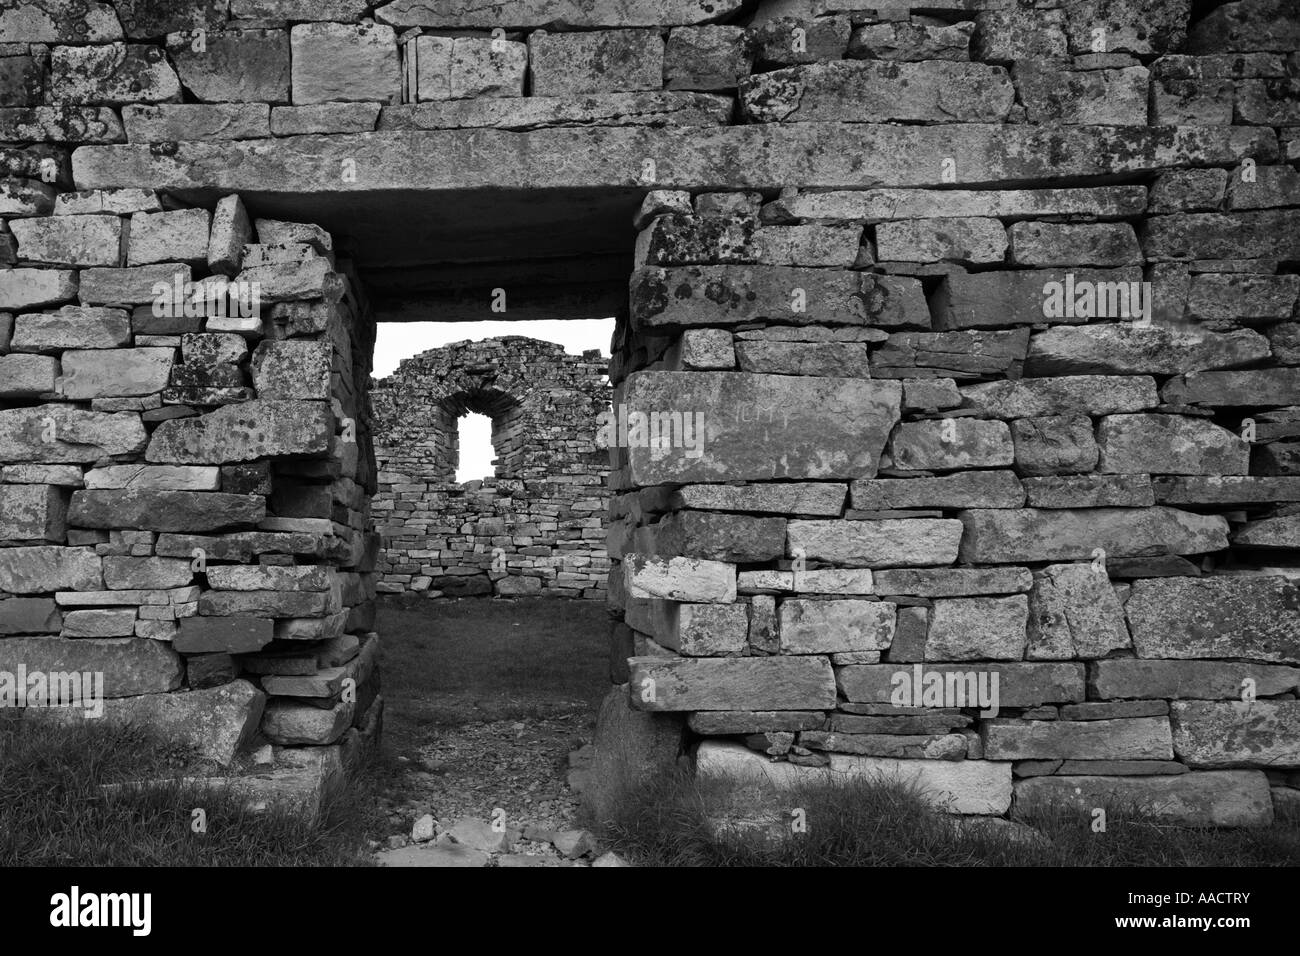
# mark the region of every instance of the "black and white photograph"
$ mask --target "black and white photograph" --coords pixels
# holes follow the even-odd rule
[[[405,873],[410,869],[615,868],[661,870],[846,870],[869,905],[963,937],[925,904],[966,885],[947,905],[1021,931],[1244,943],[1290,924],[1283,869],[1300,862],[1300,0],[0,0],[0,870],[27,895],[6,914],[56,940],[193,940],[196,900],[310,921],[328,944],[338,880],[347,879],[349,908],[398,920],[454,895],[506,892],[508,877]],[[739,897],[747,910],[786,890],[773,871]],[[707,884],[683,884],[677,899],[712,900]],[[993,901],[973,878],[1025,895]],[[525,877],[532,897],[563,882]],[[639,890],[633,873],[600,889]]]

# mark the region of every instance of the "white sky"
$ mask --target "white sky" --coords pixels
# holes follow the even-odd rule
[[[402,360],[427,350],[458,341],[482,339],[507,335],[519,335],[559,343],[572,355],[591,349],[599,349],[603,355],[609,355],[615,319],[563,320],[381,323],[377,329],[373,375],[382,378],[392,374]],[[463,482],[492,475],[491,421],[485,416],[470,413],[459,422],[460,460],[456,481]]]

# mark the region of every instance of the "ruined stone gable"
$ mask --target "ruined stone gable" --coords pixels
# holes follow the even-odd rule
[[[684,748],[700,772],[764,777],[780,788],[823,773],[905,776],[955,812],[1002,815],[1042,798],[1094,806],[1116,793],[1190,822],[1261,823],[1295,794],[1300,755],[1298,612],[1300,125],[1296,6],[1283,0],[1017,3],[1013,0],[740,2],[511,0],[487,6],[440,0],[240,0],[172,3],[39,0],[0,8],[0,670],[103,669],[112,713],[147,717],[225,760],[262,739],[277,745],[274,760],[331,762],[379,718],[373,607],[380,542],[369,510],[377,485],[367,396],[374,321],[406,321],[434,307],[481,319],[504,283],[512,318],[618,314],[610,372],[618,414],[608,508],[613,692],[603,711],[598,771],[640,739],[644,767],[670,766]],[[255,316],[158,316],[156,287],[224,278],[258,284],[264,308]],[[997,710],[980,702],[998,678]]]
[[[377,569],[380,593],[422,592],[434,597],[485,594],[604,598],[608,564],[603,520],[608,507],[608,450],[597,443],[599,423],[610,402],[606,360],[596,351],[570,356],[558,345],[516,335],[431,349],[402,362],[394,374],[375,383],[370,394],[374,409],[379,490],[371,506],[384,544]],[[463,483],[455,482],[458,461],[457,420],[470,410],[492,418],[495,474]]]

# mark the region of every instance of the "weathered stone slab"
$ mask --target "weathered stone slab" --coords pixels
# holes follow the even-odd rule
[[[1021,660],[1025,655],[1028,600],[1023,594],[1009,597],[969,597],[936,599],[930,614],[929,630],[925,641],[924,660],[929,661],[992,660]]]
[[[1170,719],[1173,730],[1173,745],[1179,759],[1191,767],[1216,769],[1244,767],[1263,767],[1274,769],[1300,766],[1300,700],[1256,700],[1248,704],[1241,702],[1172,701]]]
[[[137,348],[106,350],[69,350],[62,354],[62,389],[64,397],[74,400],[150,395],[160,392],[167,386],[172,370],[175,352],[173,348]]]
[[[175,491],[218,491],[220,484],[220,470],[214,466],[174,466],[131,464],[127,465],[109,465],[91,469],[85,473],[84,482],[86,488],[95,490],[136,488]]]
[[[438,101],[385,107],[379,115],[379,130],[437,130],[490,128],[519,131],[564,127],[697,126],[720,126],[728,122],[732,109],[732,98],[703,92],[643,91],[589,94],[578,97],[547,97],[491,98]],[[282,108],[272,109],[272,126],[277,135],[289,135],[275,128]],[[366,131],[375,126],[373,113]],[[300,109],[325,109],[321,106]]]
[[[1145,376],[1065,376],[1057,378],[1029,378],[1016,381],[993,382],[961,387],[963,406],[989,417],[1007,419],[1059,414],[1070,412],[1098,415],[1140,411],[1154,407],[1159,403],[1153,378]]]
[[[789,375],[872,378],[868,348],[865,343],[834,342],[814,343],[739,341],[735,346],[737,364],[741,371]]]
[[[80,301],[84,304],[128,306],[151,304],[158,298],[160,288],[172,289],[178,280],[182,285],[191,280],[191,268],[188,263],[169,262],[144,266],[117,268],[91,268],[82,271],[79,292]]]
[[[699,325],[728,326],[763,319],[808,324],[927,328],[931,321],[919,280],[908,277],[878,276],[862,272],[794,267],[721,265],[668,268],[642,268],[631,276],[630,307],[634,327],[645,329],[663,328],[674,329]]]
[[[1286,319],[1291,317],[1300,285],[1300,276],[1206,273],[1192,277],[1188,288],[1187,315],[1191,318],[1224,321],[1240,321],[1252,324]],[[1192,367],[1177,370],[1187,372],[1199,370]]]
[[[1099,324],[1076,328],[1054,328],[1031,337],[1025,372],[1030,376],[1097,374],[1150,374],[1172,375],[1208,369],[1220,369],[1252,364],[1269,357],[1270,349],[1267,339],[1258,333],[1243,328],[1226,334],[1199,329],[1194,331],[1123,324]]]
[[[56,305],[74,298],[78,289],[78,273],[74,270],[26,268],[0,269],[0,309],[18,310]]]
[[[1250,446],[1235,433],[1202,418],[1158,414],[1109,415],[1101,419],[1097,432],[1097,442],[1100,453],[1097,469],[1104,473],[1133,474],[1140,473],[1210,475],[1246,475],[1249,470]]]
[[[39,4],[9,7],[0,13],[0,43],[54,43],[68,41],[96,43],[121,39],[124,33],[112,4],[81,0],[46,0]]]
[[[970,677],[986,674],[991,689],[994,674],[997,679],[997,703],[1002,707],[1033,707],[1054,703],[1083,701],[1085,696],[1084,665],[1076,663],[980,663],[905,665],[895,664],[854,665],[836,668],[836,683],[847,700],[875,704],[890,704],[896,699],[900,673],[910,679],[916,667],[922,667],[923,680],[932,674],[941,675],[946,685],[951,674],[957,685],[964,690],[970,687]]]
[[[397,100],[401,86],[396,37],[392,27],[371,23],[324,23],[300,23],[290,30],[293,103],[297,105],[341,101],[364,102],[388,102]]]
[[[12,597],[0,601],[0,636],[8,637],[12,635],[31,634],[40,634],[51,635],[60,633],[62,625],[61,615],[54,601],[48,598],[24,598]]]
[[[1016,781],[1013,817],[1028,814],[1033,808],[1045,805],[1063,807],[1088,816],[1094,808],[1121,805],[1180,825],[1228,827],[1266,825],[1273,821],[1273,813],[1267,777],[1259,771],[1224,771],[1141,777],[1084,776],[1043,776]]]
[[[178,99],[181,93],[180,82],[161,48],[143,44],[111,43],[103,46],[55,46],[51,52],[51,88],[60,102],[79,104],[97,104],[154,103]]]
[[[181,140],[198,141],[255,139],[270,136],[270,107],[264,103],[204,103],[200,104],[169,104],[149,106],[127,106],[123,108],[122,117],[128,141],[134,143],[163,143]]]
[[[952,262],[971,264],[1001,263],[1004,259],[1008,243],[1005,229],[999,219],[981,217],[951,217],[889,221],[878,224],[875,231],[877,255],[880,260],[919,263]]]
[[[942,598],[990,594],[1005,594],[1029,591],[1032,585],[1032,576],[1027,568],[985,568],[975,569],[956,568],[952,569],[891,569],[874,572],[875,592],[884,595],[907,595]]]
[[[1010,248],[1009,261],[1022,265],[1045,266],[1070,266],[1117,267],[1142,264],[1142,253],[1132,227],[1126,223],[1071,224],[1067,223],[1024,222],[1014,224],[1009,228]]]
[[[1126,610],[1138,657],[1180,659],[1213,658],[1246,658],[1300,664],[1300,603],[1296,582],[1282,576],[1223,576],[1213,577],[1136,580]]]
[[[813,520],[790,520],[787,527],[788,549],[791,555],[801,554],[808,559],[828,561],[843,565],[873,568],[907,566],[943,565],[955,562],[962,531],[959,521],[940,519],[887,519],[876,521]]]
[[[1211,259],[1243,259],[1277,257],[1294,258],[1300,251],[1300,216],[1300,210],[1284,209],[1226,213],[1185,213],[1151,217],[1145,221],[1142,249],[1148,261],[1165,261]]]
[[[113,349],[130,344],[131,332],[129,318],[126,312],[120,309],[73,306],[67,305],[52,313],[38,313],[20,314],[15,318],[12,347],[15,351],[30,352],[52,352],[67,349]]]
[[[145,557],[110,555],[103,558],[104,581],[107,589],[166,589],[191,585],[194,574],[190,562],[182,558]]]
[[[711,657],[737,655],[745,651],[750,627],[748,606],[740,604],[714,604],[682,603],[655,599],[651,605],[651,629],[657,644],[688,657]]]
[[[660,89],[664,81],[664,43],[657,30],[624,30],[555,33],[537,32],[530,35],[528,41],[529,72],[532,92],[542,96],[570,96],[592,93]]]
[[[1138,216],[1146,209],[1145,187],[1124,186],[1077,189],[1001,190],[945,190],[881,189],[822,192],[806,192],[787,188],[778,199],[763,206],[763,222],[838,220],[873,222],[951,217],[991,217],[1011,220],[1066,215],[1112,218]],[[1001,272],[953,277],[959,279],[1024,279],[1033,291],[1029,298],[1037,298],[1044,280],[1062,281],[1064,274]],[[994,324],[1017,324],[1013,319]],[[1077,274],[1075,278],[1092,278],[1096,276]]]
[[[326,591],[338,585],[333,567],[325,565],[247,565],[243,566],[225,565],[212,565],[207,570],[208,584],[215,589],[243,591],[270,590]]]
[[[1232,536],[1233,544],[1259,548],[1274,548],[1287,549],[1300,548],[1300,515],[1289,515],[1280,517],[1248,522]]]
[[[1029,508],[1064,509],[1118,507],[1150,507],[1157,499],[1153,491],[1151,477],[1144,475],[1078,475],[1031,477],[1022,480]]]
[[[789,654],[817,654],[880,650],[888,648],[893,638],[895,627],[895,605],[879,601],[846,599],[842,600],[819,600],[785,599],[778,607],[781,652]]]
[[[36,594],[65,590],[88,591],[102,588],[101,559],[90,549],[51,546],[35,546],[0,549],[0,591],[16,594]]]
[[[1043,720],[1016,721],[996,719],[983,723],[980,731],[987,759],[1044,759],[1057,758],[1095,760],[1173,760],[1174,752],[1169,717],[1142,717],[1137,718],[1087,721]]]
[[[124,608],[122,609],[90,609],[70,611],[64,615],[64,625],[61,633],[61,637],[78,639],[131,637],[134,633],[137,616],[136,608]]]
[[[817,730],[800,733],[799,745],[810,749],[848,754],[906,759],[963,760],[967,753],[967,739],[961,734],[915,735],[851,734]]]
[[[1300,393],[1300,368],[1274,368],[1245,371],[1215,371],[1195,372],[1170,379],[1161,390],[1161,396],[1167,403],[1178,404],[1228,406],[1281,406],[1293,404]]]
[[[894,468],[910,470],[948,470],[970,468],[986,468],[1012,464],[1014,451],[1010,430],[1004,422],[964,418],[903,422],[894,430],[890,444]]]
[[[682,511],[669,514],[653,527],[655,553],[668,557],[677,555],[729,562],[760,562],[779,557],[784,553],[786,522],[781,518],[703,512]]]
[[[146,461],[184,464],[220,464],[280,456],[322,455],[328,451],[334,431],[334,418],[329,406],[321,402],[256,400],[221,408],[200,417],[165,421],[153,432],[146,453]]]
[[[1092,420],[1086,416],[1044,416],[1013,420],[1010,427],[1014,446],[1016,472],[1021,475],[1044,476],[1062,473],[1092,471],[1098,461],[1098,451],[1093,433]]]
[[[1115,650],[1130,648],[1130,641],[1122,607],[1106,574],[1089,564],[1062,564],[1048,566],[1035,574],[1034,586],[1029,598],[1029,641],[1027,657],[1032,660],[1058,660],[1100,658]]]
[[[1097,70],[1063,70],[1059,62],[1025,59],[1016,62],[1014,72],[1017,93],[1030,123],[1095,125],[1106,124],[1139,126],[1147,123],[1148,70],[1142,66]]]
[[[1078,721],[1167,716],[1169,712],[1169,703],[1163,700],[1132,700],[1113,702],[1088,702],[1061,706],[1059,713],[1060,719],[1070,721]]]
[[[895,21],[858,26],[853,32],[846,56],[855,59],[925,61],[930,60],[970,60],[969,47],[974,25],[968,22],[945,26]]]
[[[648,557],[633,553],[625,553],[623,563],[628,595],[639,598],[658,598],[676,601],[699,603],[734,603],[736,598],[736,569],[734,564],[717,561],[684,557]]]
[[[0,487],[0,540],[15,541],[48,541],[63,544],[66,532],[66,495],[59,487],[41,484],[19,485],[8,484]]]
[[[217,617],[244,616],[288,618],[303,617],[324,617],[339,611],[341,604],[339,592],[308,592],[277,590],[258,590],[254,591],[205,591],[199,596],[198,611],[201,616]]]
[[[1099,306],[1109,309],[1114,305],[1116,316],[1123,304],[1122,293],[1142,278],[1140,270],[1131,267],[1112,269],[1043,269],[947,275],[932,299],[935,328],[943,330],[1037,324],[1049,319],[1059,323],[1081,323],[1097,313],[1099,296],[1106,296]],[[1058,314],[1051,307],[1050,293],[1056,289],[1064,290],[1071,283],[1067,275],[1073,276],[1073,287],[1093,290],[1093,298],[1086,310],[1076,307],[1068,313]]]
[[[966,330],[929,333],[923,332],[894,333],[872,356],[872,373],[879,378],[912,378],[918,376],[942,376],[957,379],[1000,377],[1017,378],[1028,348],[1028,329],[1003,331]]]
[[[68,521],[75,526],[87,528],[121,529],[125,528],[154,531],[181,532],[204,532],[255,524],[265,517],[265,498],[254,495],[237,495],[212,492],[168,491],[146,488],[127,488],[118,490],[83,490],[73,492]]]
[[[1259,697],[1272,696],[1293,692],[1300,686],[1300,668],[1277,665],[1223,661],[1205,661],[1185,660],[1175,661],[1118,659],[1089,663],[1088,680],[1089,695],[1098,698],[1142,698],[1240,700],[1249,679]]]
[[[960,560],[978,563],[1009,563],[1087,559],[1099,547],[1109,556],[1126,557],[1162,554],[1200,554],[1227,548],[1227,521],[1219,516],[1200,515],[1164,507],[1137,510],[1116,508],[1081,509],[965,510],[958,515],[965,528],[960,551]]]
[[[868,569],[814,569],[797,572],[777,570],[743,571],[737,574],[737,587],[742,593],[787,592],[797,592],[806,594],[851,596],[873,594],[873,573]]]
[[[268,618],[245,616],[229,616],[219,617],[195,616],[181,619],[179,631],[173,641],[173,646],[177,651],[188,654],[221,652],[226,653],[247,653],[259,650],[271,642],[274,635],[274,622]]]
[[[892,479],[873,479],[854,481],[851,486],[852,506],[856,510],[879,511],[913,508],[1018,508],[1025,503],[1024,491],[1012,472],[1003,470],[960,472],[945,476]]]
[[[97,688],[107,699],[164,693],[177,689],[182,684],[183,664],[179,655],[165,644],[157,641],[130,639],[71,639],[51,637],[22,637],[0,640],[0,670],[14,675],[23,665],[29,673],[40,671],[52,675],[64,673],[90,673],[102,675],[102,684]]]
[[[874,473],[889,430],[898,419],[902,388],[896,384],[851,379],[811,378],[719,372],[638,372],[629,376],[623,394],[614,401],[644,415],[677,415],[675,436],[677,447],[651,448],[648,436],[634,445],[630,431],[618,443],[627,445],[631,481],[641,485],[670,482],[871,477]],[[683,447],[683,438],[692,438],[697,448]],[[687,423],[692,426],[692,434],[684,434]]]
[[[837,516],[842,513],[848,487],[842,483],[810,483],[759,484],[740,486],[690,484],[676,489],[670,498],[670,505],[675,509],[688,509],[774,513],[784,515]]]
[[[745,78],[739,87],[744,114],[757,123],[836,121],[874,123],[890,121],[999,123],[1006,118],[1016,94],[1005,68],[976,63],[939,61],[899,62],[869,60],[831,62],[790,67]]]
[[[203,52],[194,51],[192,39],[187,34],[175,34],[167,38],[168,53],[185,87],[200,101],[222,103],[282,103],[288,101],[290,88],[290,47],[288,34],[281,30],[230,30],[206,32]]]
[[[11,220],[10,229],[18,244],[18,253],[23,261],[59,266],[116,266],[119,262],[121,238],[121,220],[115,217],[101,216],[45,216],[45,217]]]
[[[83,410],[64,404],[48,404],[0,411],[0,462],[93,462],[105,456],[135,454],[144,448],[147,434],[137,413],[105,413]]]
[[[805,188],[858,188],[867,181],[898,187],[943,184],[944,169],[933,157],[956,156],[966,182],[1070,178],[1161,169],[1190,163],[1232,165],[1245,155],[1268,161],[1278,150],[1274,131],[1243,127],[1201,129],[952,124],[931,127],[827,123],[757,127],[610,129],[594,140],[589,130],[390,132],[307,141],[182,143],[173,155],[156,157],[147,145],[79,148],[73,156],[74,178],[85,188],[148,184],[161,190],[207,189],[226,192],[332,193],[357,191],[338,175],[345,157],[374,172],[366,187],[377,194],[480,188],[512,189],[616,186],[623,189],[646,157],[671,157],[652,185],[661,189],[779,189],[795,181]],[[45,137],[4,137],[15,142]],[[4,113],[0,110],[0,134],[5,131]],[[469,151],[470,136],[479,148]]]
[[[373,131],[381,114],[381,103],[326,103],[301,106],[272,106],[270,113],[270,128],[273,136],[286,136],[316,134],[343,134]]]
[[[331,376],[334,354],[332,345],[326,341],[289,341],[264,341],[255,350],[252,361],[252,374],[254,387],[261,399],[293,400],[329,400],[331,393]]]
[[[645,711],[753,710],[813,710],[835,707],[835,681],[830,662],[824,657],[783,656],[762,658],[670,659],[651,657],[634,657],[629,660],[633,708]]]

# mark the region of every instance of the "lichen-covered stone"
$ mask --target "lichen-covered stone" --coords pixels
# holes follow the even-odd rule
[[[1178,577],[1135,581],[1126,609],[1137,656],[1150,659],[1249,658],[1264,661],[1300,663],[1300,603],[1297,599],[1297,585],[1290,579],[1278,576],[1223,576],[1196,578]]]

